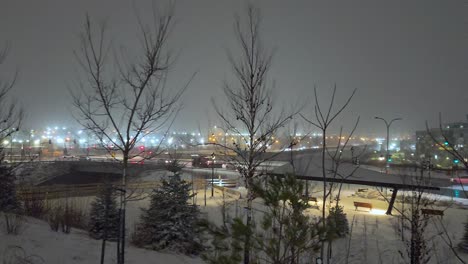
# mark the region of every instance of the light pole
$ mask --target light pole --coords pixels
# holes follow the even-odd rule
[[[379,117],[375,117],[375,119],[379,119],[384,121],[386,126],[387,133],[386,144],[386,158],[385,169],[385,173],[388,174],[388,170],[389,154],[389,131],[391,124],[395,121],[402,120],[402,118],[395,118],[393,119],[389,122],[383,118]]]
[[[214,151],[211,155],[212,162],[211,167],[212,167],[211,182],[211,197],[215,196],[214,195],[214,165],[215,159],[215,155]]]
[[[10,163],[12,162],[13,154],[13,138],[11,132],[10,134]]]

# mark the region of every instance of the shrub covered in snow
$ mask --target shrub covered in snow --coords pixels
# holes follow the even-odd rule
[[[19,203],[16,196],[16,191],[15,176],[10,167],[0,165],[0,212],[16,212],[20,207]]]
[[[16,196],[15,176],[10,167],[4,166],[0,166],[0,217],[3,212],[3,217],[5,221],[4,225],[6,233],[11,234],[18,234],[20,228],[22,223],[21,208],[20,204]]]
[[[112,186],[111,185],[107,185],[100,189],[99,195],[96,198],[91,205],[89,225],[89,234],[92,238],[99,239],[103,239],[111,241],[115,241],[118,237],[119,225],[119,212],[117,207],[116,196]]]
[[[347,217],[343,210],[343,206],[336,206],[338,207],[334,207],[330,208],[329,214],[327,217],[327,235],[330,240],[337,238],[345,237],[349,232],[349,226],[348,222]]]
[[[154,190],[152,194],[149,208],[143,209],[140,221],[136,226],[135,232],[132,236],[132,243],[140,247],[156,250],[161,250],[165,249],[186,254],[195,255],[199,253],[202,249],[197,226],[198,221],[199,211],[196,205],[189,204],[188,202],[192,197],[190,190],[191,183],[182,180],[177,176],[172,176],[169,181],[163,179],[162,186]]]

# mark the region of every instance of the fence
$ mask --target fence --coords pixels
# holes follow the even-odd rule
[[[39,186],[24,186],[18,188],[17,193],[19,199],[24,200],[47,199],[53,199],[71,197],[92,196],[97,194],[100,188],[102,188],[103,184],[77,184],[73,185],[61,185]],[[131,183],[127,184],[127,189],[151,190],[158,187],[161,182],[149,181],[139,182]],[[114,188],[119,188],[121,185],[114,185],[113,184]]]

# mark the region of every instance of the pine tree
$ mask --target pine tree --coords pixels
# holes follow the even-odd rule
[[[91,206],[89,226],[89,234],[92,238],[113,241],[117,239],[118,235],[119,219],[119,215],[117,207],[116,196],[114,191],[112,185],[108,184],[104,184],[106,185],[100,189],[100,193],[93,202]]]
[[[264,254],[266,259],[271,263],[301,263],[308,258],[309,253],[316,252],[319,248],[319,237],[323,231],[317,219],[312,218],[306,214],[306,210],[311,207],[308,202],[301,197],[305,190],[302,182],[298,180],[294,174],[288,174],[283,177],[277,176],[269,176],[266,180],[266,186],[259,184],[254,184],[254,190],[257,197],[263,200],[265,207],[260,227],[262,231],[258,232],[253,235],[255,243]]]
[[[465,222],[464,231],[464,235],[462,239],[462,241],[459,245],[459,246],[464,252],[468,252],[468,218],[466,224]]]
[[[16,194],[15,176],[10,167],[4,166],[0,166],[0,212],[4,212],[8,213],[15,212],[21,207],[17,199]]]
[[[197,207],[188,203],[189,199],[193,196],[190,192],[190,183],[183,181],[177,176],[172,176],[169,181],[163,179],[162,186],[154,190],[151,196],[150,205],[148,209],[142,209],[142,214],[140,222],[136,227],[133,237],[133,243],[138,246],[155,250],[167,249],[186,254],[198,254],[202,248],[198,234],[197,222],[198,222],[199,211]]]
[[[338,206],[336,207],[332,207],[329,212],[329,214],[327,217],[327,230],[328,240],[332,240],[336,238],[341,238],[346,236],[349,232],[349,226],[347,218],[342,206]]]
[[[265,186],[261,181],[254,182],[253,190],[257,198],[263,202],[264,207],[260,209],[262,213],[258,228],[254,225],[251,227],[245,224],[241,218],[236,218],[220,227],[206,221],[204,224],[211,239],[211,247],[203,257],[206,262],[214,264],[232,264],[241,262],[245,237],[249,235],[252,239],[252,263],[256,263],[256,258],[262,259],[269,263],[303,263],[306,258],[309,262],[310,254],[319,250],[320,243],[319,239],[324,232],[318,220],[308,216],[305,211],[311,206],[302,197],[304,185],[293,175],[286,175],[285,177],[273,176],[267,177]]]

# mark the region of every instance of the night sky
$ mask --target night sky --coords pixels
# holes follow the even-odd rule
[[[339,122],[348,127],[356,115],[362,116],[359,132],[384,133],[383,122],[372,118],[377,115],[386,118],[401,117],[405,119],[395,125],[395,132],[408,132],[423,128],[425,119],[436,125],[438,112],[442,112],[447,121],[464,120],[468,110],[468,4],[464,1],[309,1],[253,1],[262,10],[264,44],[277,50],[270,76],[276,87],[275,96],[279,106],[312,99],[312,90],[315,83],[324,99],[336,82],[339,99],[343,100],[355,88],[359,89],[349,109]],[[72,51],[79,48],[78,34],[87,11],[93,19],[107,20],[115,43],[124,43],[130,50],[138,47],[135,17],[131,2],[127,0],[40,0],[2,0],[0,6],[0,42],[10,41],[11,51],[1,76],[11,75],[17,67],[20,71],[20,79],[13,93],[24,106],[28,114],[27,127],[38,127],[73,124],[70,114],[71,102],[67,89],[77,80],[77,64]],[[169,87],[179,88],[189,79],[192,73],[199,72],[184,96],[184,108],[177,121],[176,128],[196,129],[197,122],[213,121],[215,117],[210,102],[211,97],[218,98],[222,96],[221,88],[224,80],[232,80],[225,49],[236,51],[236,44],[233,32],[233,18],[235,13],[243,12],[244,1],[204,0],[178,0],[176,7],[176,25],[170,39],[171,48],[179,54],[176,65],[171,69]],[[148,1],[135,1],[143,17],[147,17],[150,5]]]

